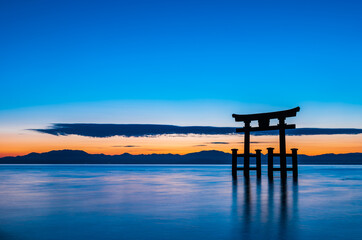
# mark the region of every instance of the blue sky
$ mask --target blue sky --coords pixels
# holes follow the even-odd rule
[[[140,146],[132,153],[184,153],[209,149],[227,151],[240,145],[239,136],[203,136],[140,138],[126,138],[118,136],[102,139],[71,135],[61,136],[40,133],[28,129],[47,129],[57,123],[161,124],[183,126],[201,126],[238,127],[231,115],[283,110],[300,106],[301,110],[297,117],[289,121],[301,128],[362,128],[362,14],[362,1],[356,1],[187,1],[103,1],[0,0],[0,77],[1,83],[0,106],[0,156],[26,154],[33,151],[43,152],[58,149],[79,149],[94,153],[120,154],[131,149],[112,146]],[[360,152],[362,134],[339,134],[341,135],[289,136],[290,147],[300,147],[301,151],[308,154]],[[276,143],[275,136],[254,136],[259,147],[264,149]],[[201,147],[211,142],[231,142],[227,145]]]
[[[13,1],[1,1],[0,16],[2,37],[0,41],[1,54],[0,67],[2,90],[0,97],[0,110],[47,105],[126,100],[139,100],[182,101],[207,99],[240,102],[244,104],[264,104],[280,108],[294,107],[307,102],[362,105],[361,89],[362,85],[362,30],[362,3],[358,1]]]

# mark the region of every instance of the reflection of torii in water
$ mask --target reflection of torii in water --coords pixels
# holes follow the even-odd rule
[[[297,236],[299,212],[299,200],[298,179],[288,179],[284,178],[277,180],[269,179],[265,181],[260,178],[256,178],[256,182],[250,181],[250,177],[246,177],[240,180],[233,178],[232,185],[232,195],[231,212],[236,229],[239,230],[245,239],[293,239]]]
[[[286,124],[285,120],[288,117],[295,117],[301,108],[297,107],[292,109],[283,111],[264,113],[243,115],[235,114],[232,115],[236,122],[244,122],[244,128],[236,128],[236,132],[244,132],[244,154],[237,154],[238,149],[232,149],[232,173],[235,177],[237,170],[244,170],[244,175],[249,175],[249,170],[257,170],[257,175],[261,177],[261,150],[256,150],[256,154],[250,154],[250,132],[257,131],[279,130],[279,142],[280,152],[279,154],[273,153],[273,148],[268,148],[268,173],[269,177],[273,177],[273,171],[281,171],[281,177],[286,177],[288,171],[293,170],[293,176],[297,177],[298,172],[297,165],[297,149],[291,149],[293,154],[287,154],[286,152],[285,129],[294,129],[296,128],[295,124]],[[280,156],[280,168],[273,168],[273,156]],[[244,157],[244,167],[237,168],[237,157]],[[292,157],[293,168],[287,168],[286,159],[287,155]],[[250,157],[256,157],[256,168],[250,168]],[[270,119],[278,119],[279,123],[276,125],[270,126]],[[251,121],[258,121],[258,127],[252,127],[251,125]]]

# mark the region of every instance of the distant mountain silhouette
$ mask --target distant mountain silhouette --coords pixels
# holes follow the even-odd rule
[[[185,155],[171,154],[154,154],[146,155],[142,154],[138,155],[134,155],[127,153],[119,155],[91,154],[78,150],[58,150],[42,153],[31,153],[27,155],[14,157],[6,157],[0,158],[0,164],[231,164],[231,154],[215,150],[190,153]],[[362,164],[362,153],[350,153],[346,154],[326,154],[314,156],[300,155],[298,157],[300,164]],[[267,159],[267,155],[262,155],[262,162],[266,163]],[[251,163],[254,163],[252,158]]]

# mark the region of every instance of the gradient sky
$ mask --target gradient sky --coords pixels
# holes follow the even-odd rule
[[[183,153],[203,149],[189,146],[204,145],[214,139],[163,136],[152,140],[128,138],[97,139],[77,136],[52,136],[25,130],[49,126],[53,123],[154,123],[199,126],[237,126],[231,117],[231,113],[248,113],[279,110],[300,106],[301,111],[293,122],[302,127],[362,128],[362,1],[356,1],[186,1],[47,1],[33,1],[1,0],[0,5],[0,77],[1,83],[0,106],[0,156],[24,154],[34,151],[43,151],[68,148],[113,154],[132,151],[136,153],[165,152]],[[306,137],[294,137],[292,145],[301,146],[305,153],[312,154],[331,152],[362,152],[361,134],[354,136],[320,136],[312,141]],[[214,144],[205,148],[227,151],[232,144],[218,146]],[[126,146],[137,144],[138,148],[117,147],[113,145]],[[239,141],[224,135],[224,141]],[[264,143],[269,139],[258,139]]]

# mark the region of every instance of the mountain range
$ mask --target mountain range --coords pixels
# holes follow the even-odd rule
[[[147,154],[134,155],[127,153],[116,155],[94,154],[90,154],[80,150],[55,150],[50,152],[40,153],[32,153],[22,156],[0,158],[0,164],[231,164],[231,155],[232,154],[214,150],[191,153],[183,155],[175,154]],[[298,155],[298,160],[299,164],[362,164],[362,153],[348,153],[346,154],[326,154],[313,156],[303,155]],[[266,163],[267,159],[267,155],[262,155],[262,163]],[[251,158],[251,163],[255,163],[255,158]],[[274,163],[278,163],[278,159],[275,159]]]

